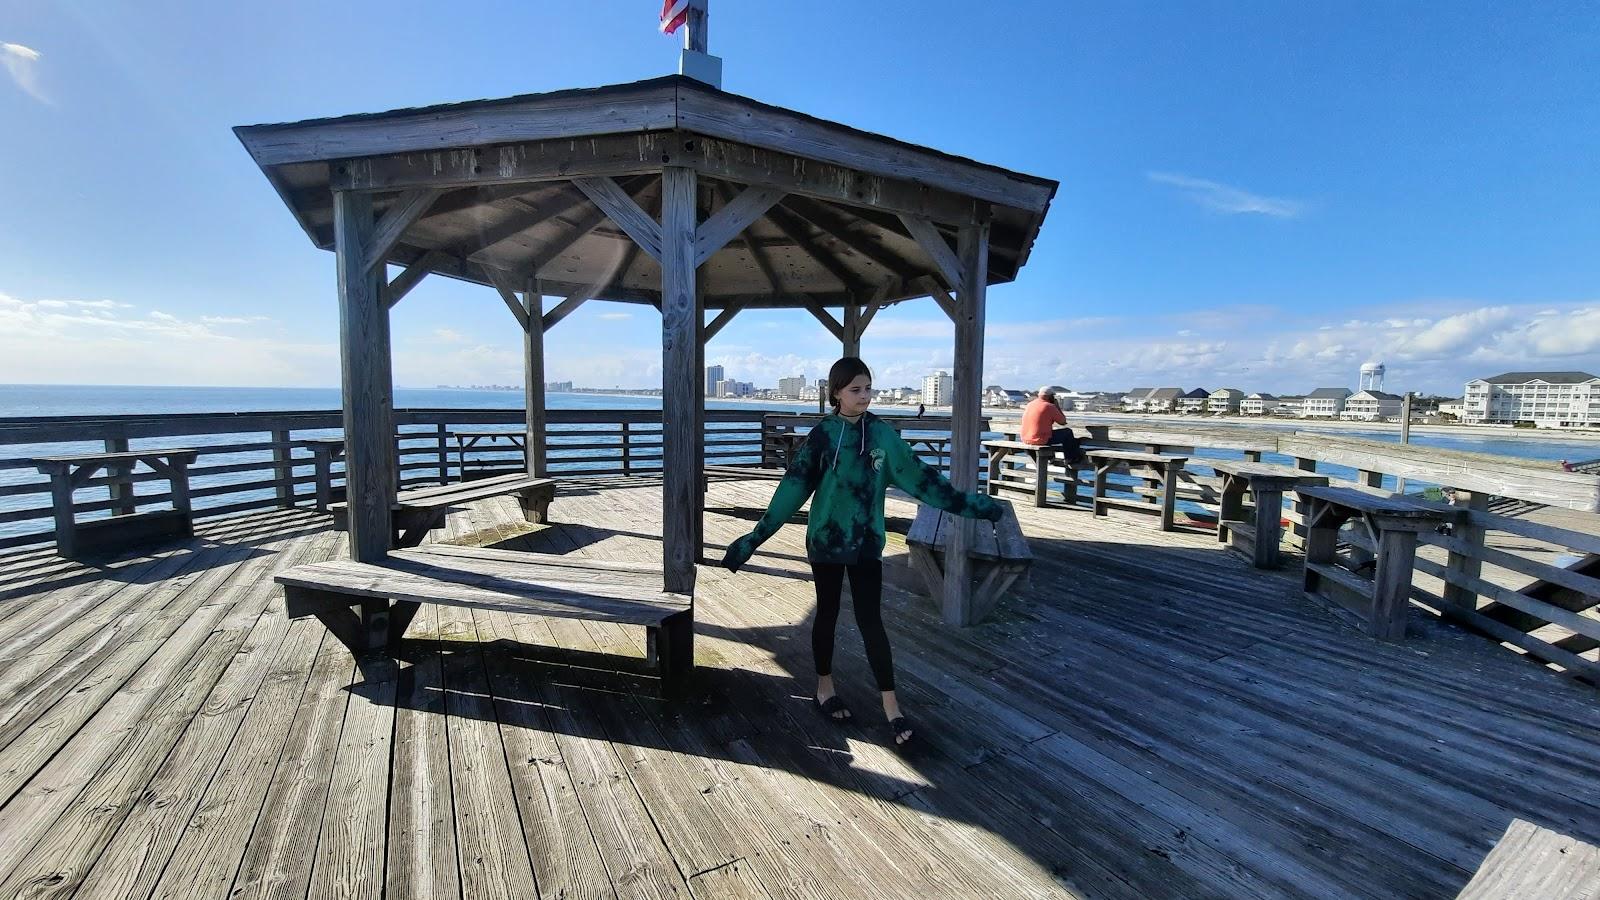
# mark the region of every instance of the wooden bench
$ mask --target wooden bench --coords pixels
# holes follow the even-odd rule
[[[999,499],[1004,512],[1000,521],[973,520],[974,539],[968,554],[973,561],[973,584],[972,589],[974,622],[985,617],[1017,580],[1029,571],[1033,556],[1011,504]],[[924,504],[919,504],[918,511],[906,538],[912,568],[922,578],[928,594],[937,604],[944,591],[944,555],[949,532],[959,517]]]
[[[1251,461],[1211,460],[1205,462],[1223,479],[1217,530],[1218,541],[1225,543],[1251,560],[1256,568],[1275,569],[1281,565],[1282,516],[1283,492],[1307,486],[1327,486],[1327,478],[1286,466]],[[1247,490],[1254,499],[1254,520],[1246,519],[1243,500]]]
[[[1178,481],[1188,457],[1146,452],[1097,449],[1086,449],[1085,453],[1094,467],[1092,502],[1094,516],[1105,516],[1109,508],[1115,507],[1153,513],[1158,516],[1160,531],[1173,530]],[[1159,486],[1159,499],[1113,498],[1106,495],[1109,476],[1114,468],[1123,467],[1151,472],[1150,482]]]
[[[1036,445],[1013,439],[983,441],[983,446],[988,454],[988,494],[996,497],[1001,489],[1030,494],[1036,507],[1046,507],[1051,474],[1061,473],[1064,501],[1070,504],[1078,503],[1078,485],[1077,472],[1080,467],[1068,461],[1060,452],[1062,448],[1054,445]],[[1006,462],[1014,455],[1026,456],[1031,462],[1031,466],[1007,466]],[[1015,477],[1021,469],[1032,468],[1025,479]]]
[[[391,552],[381,565],[339,560],[297,566],[275,576],[284,590],[286,611],[289,618],[317,617],[355,656],[397,644],[422,604],[429,603],[510,613],[580,619],[647,627],[647,661],[657,669],[665,696],[681,695],[693,666],[692,596],[664,591],[659,568],[550,555],[439,545]]]
[[[1396,641],[1404,639],[1406,614],[1410,596],[1418,532],[1435,530],[1440,524],[1464,522],[1468,511],[1421,504],[1404,498],[1347,487],[1307,486],[1296,489],[1306,506],[1306,539],[1303,587],[1306,595],[1379,640]],[[1354,519],[1361,527],[1348,540],[1375,555],[1375,570],[1370,580],[1338,564],[1337,553],[1341,526]]]
[[[787,470],[779,468],[742,465],[727,465],[705,464],[703,468],[704,479],[707,484],[714,478],[721,479],[780,480],[785,476]]]
[[[98,555],[178,537],[188,537],[193,535],[191,496],[189,492],[188,468],[198,456],[198,450],[188,448],[49,456],[28,460],[50,479],[57,555],[70,558]],[[78,523],[75,518],[74,493],[104,468],[111,473],[111,518]],[[137,505],[151,501],[135,496],[126,480],[138,463],[143,463],[157,475],[168,479],[173,510],[134,511]]]
[[[449,508],[495,496],[516,495],[526,521],[534,523],[547,522],[548,507],[555,494],[555,480],[550,478],[536,478],[520,472],[463,483],[416,488],[400,492],[392,509],[393,547],[405,548],[418,546],[429,532],[442,524]],[[332,504],[335,528],[346,528],[348,503]]]
[[[343,438],[334,437],[301,439],[290,442],[292,447],[306,450],[312,454],[315,490],[314,497],[315,508],[319,512],[328,512],[336,501],[335,491],[332,485],[332,468],[334,463],[343,459],[345,448],[345,442]],[[344,493],[342,487],[337,493],[340,498]]]

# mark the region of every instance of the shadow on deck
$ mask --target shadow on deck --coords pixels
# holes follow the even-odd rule
[[[660,702],[643,667],[642,629],[425,607],[395,660],[354,660],[312,620],[285,621],[272,572],[342,552],[342,538],[311,513],[287,511],[206,522],[198,539],[166,553],[91,569],[34,552],[0,558],[0,896],[234,896],[345,893],[397,896],[1070,896],[1103,897],[1456,896],[1508,832],[1507,866],[1545,865],[1582,885],[1600,879],[1599,697],[1414,609],[1408,643],[1383,646],[1347,629],[1301,598],[1290,575],[1256,572],[1201,534],[1162,535],[1139,519],[1092,519],[1086,511],[1018,508],[1037,557],[1030,583],[982,627],[950,630],[914,590],[902,543],[891,538],[885,600],[903,705],[917,722],[920,752],[893,753],[853,625],[842,625],[835,675],[858,719],[841,728],[812,712],[803,527],[786,526],[739,575],[703,567],[697,590],[697,683],[691,698]],[[634,561],[659,559],[659,487],[622,484],[558,494],[551,525],[505,545]],[[727,481],[711,487],[706,540],[718,547],[742,533],[772,485]],[[508,500],[453,513],[440,539],[464,539],[517,518]],[[911,505],[891,499],[889,515],[910,520]]]

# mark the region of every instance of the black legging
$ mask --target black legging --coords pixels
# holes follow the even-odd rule
[[[850,565],[812,562],[812,569],[817,599],[817,608],[813,623],[812,642],[816,670],[819,676],[831,675],[835,631],[840,609],[843,580],[848,569],[855,617],[864,640],[867,658],[880,691],[894,690],[892,654],[881,616],[882,576],[882,561],[876,558]]]

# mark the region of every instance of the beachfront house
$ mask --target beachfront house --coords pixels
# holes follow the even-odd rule
[[[1203,388],[1197,388],[1182,394],[1176,400],[1175,405],[1176,411],[1185,414],[1197,414],[1205,411],[1211,393]]]
[[[1438,405],[1438,413],[1442,416],[1452,417],[1458,421],[1461,420],[1464,414],[1464,398],[1444,399]]]
[[[1144,411],[1145,405],[1155,388],[1136,387],[1124,394],[1118,403],[1124,411],[1137,412]]]
[[[1206,411],[1215,414],[1235,414],[1239,412],[1244,395],[1242,391],[1232,388],[1220,388],[1211,392],[1206,403]]]
[[[1355,421],[1388,421],[1402,416],[1403,402],[1402,396],[1375,390],[1364,390],[1353,395],[1347,399],[1340,415],[1340,419]]]
[[[1114,392],[1097,392],[1080,408],[1093,412],[1112,412],[1123,408],[1125,395]]]
[[[1278,405],[1278,398],[1269,393],[1257,392],[1249,395],[1240,402],[1239,410],[1243,415],[1260,416],[1264,415]]]
[[[1306,396],[1304,406],[1301,415],[1307,418],[1338,418],[1342,412],[1346,401],[1352,394],[1350,390],[1343,388],[1318,388]]]
[[[1600,427],[1600,378],[1587,372],[1568,371],[1564,372],[1512,372],[1467,382],[1461,419],[1465,424],[1506,424],[1531,423],[1539,427]]]
[[[1180,388],[1173,387],[1171,388],[1158,388],[1151,391],[1141,404],[1141,410],[1145,412],[1163,413],[1176,411],[1177,403],[1186,393]]]

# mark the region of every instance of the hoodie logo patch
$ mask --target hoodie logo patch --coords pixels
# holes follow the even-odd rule
[[[871,460],[871,465],[874,472],[880,471],[884,462],[885,456],[884,450],[880,448],[875,448],[870,451],[869,456]]]

